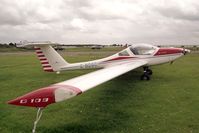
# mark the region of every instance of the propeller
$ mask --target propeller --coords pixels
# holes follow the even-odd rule
[[[186,55],[188,53],[190,53],[190,50],[188,49],[183,48],[183,54]]]

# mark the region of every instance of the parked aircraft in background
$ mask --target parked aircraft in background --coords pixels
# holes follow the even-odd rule
[[[34,46],[37,55],[42,65],[44,71],[51,72],[55,72],[59,73],[60,71],[69,70],[80,69],[103,68],[93,72],[77,77],[39,89],[24,95],[8,102],[10,104],[22,106],[36,107],[39,108],[36,121],[38,121],[41,115],[41,109],[45,107],[50,104],[60,102],[68,99],[78,95],[94,87],[112,79],[130,71],[139,67],[143,67],[144,71],[141,76],[141,80],[149,80],[151,75],[152,75],[152,71],[149,66],[172,62],[178,58],[191,51],[190,50],[181,48],[159,48],[155,46],[147,44],[136,44],[129,47],[111,56],[104,58],[96,60],[84,62],[74,63],[69,63],[62,58],[52,47],[50,42],[38,43],[30,43],[26,42],[20,46]]]

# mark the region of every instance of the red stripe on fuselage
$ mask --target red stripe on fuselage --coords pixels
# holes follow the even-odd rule
[[[136,57],[126,57],[118,56],[120,57],[113,58],[105,61],[105,62],[112,61],[121,60],[133,58],[138,58]]]
[[[183,51],[183,49],[179,48],[160,48],[154,56],[163,55],[176,54],[184,52]]]

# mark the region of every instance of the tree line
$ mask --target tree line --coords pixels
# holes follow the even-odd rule
[[[0,43],[0,47],[3,48],[7,48],[16,47],[16,43],[15,43],[9,42],[11,43]]]

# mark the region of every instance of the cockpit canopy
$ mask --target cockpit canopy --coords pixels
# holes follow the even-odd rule
[[[133,45],[129,47],[130,51],[135,55],[150,55],[154,54],[154,53],[158,47],[152,45],[146,44],[135,44],[137,45]]]

